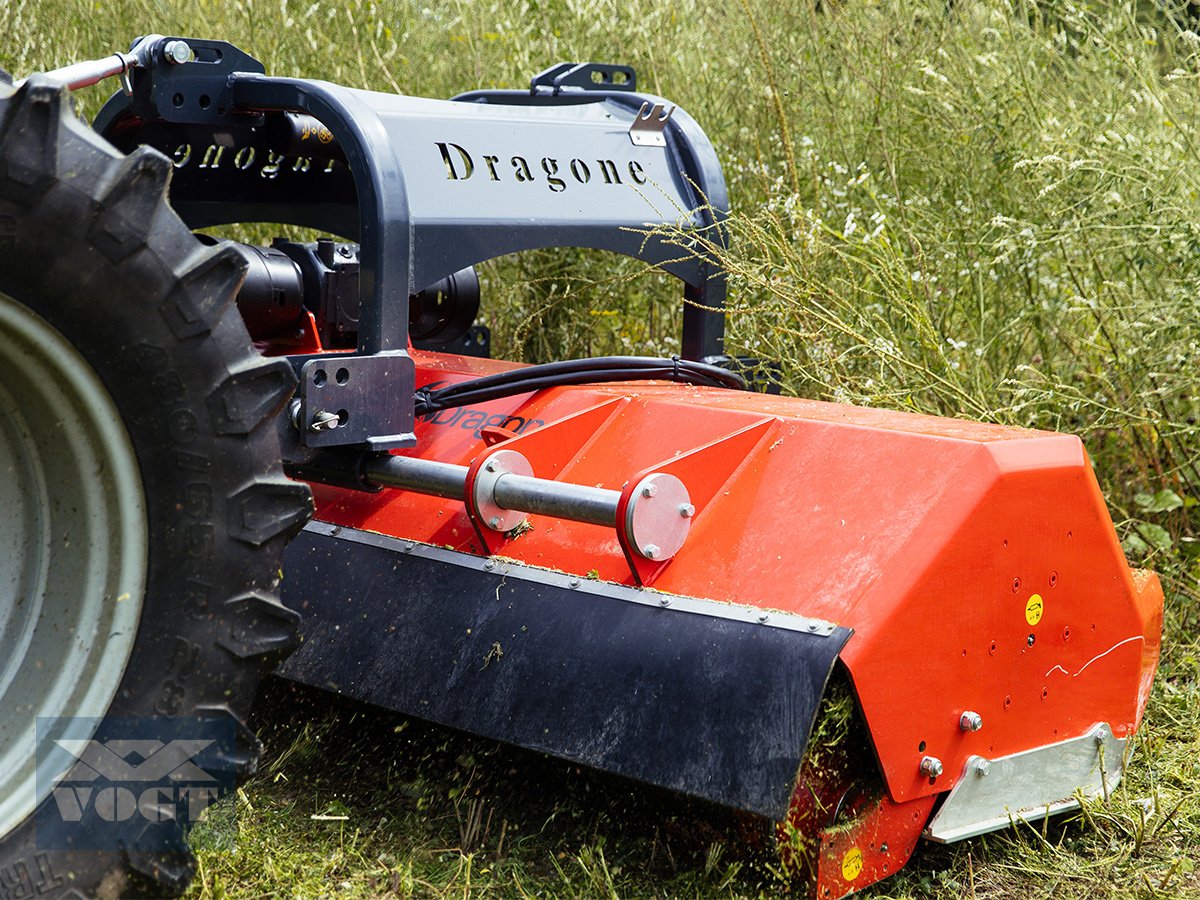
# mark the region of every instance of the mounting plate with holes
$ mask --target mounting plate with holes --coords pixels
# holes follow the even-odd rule
[[[345,355],[297,358],[304,363],[300,370],[300,402],[295,424],[308,448],[360,445],[376,451],[413,446],[415,442],[412,398],[415,388],[414,362],[405,351],[390,351],[369,356]]]
[[[189,60],[155,67],[153,79],[146,77],[135,77],[130,105],[139,118],[149,122],[157,118],[170,122],[180,122],[195,125],[221,122],[231,108],[229,77],[234,72],[265,74],[264,65],[228,42],[193,38],[163,37],[156,50],[162,52],[173,45],[185,44],[190,51]]]
[[[636,91],[636,74],[632,67],[621,65],[594,63],[567,63],[563,62],[543,71],[531,79],[530,93],[536,95],[559,95],[563,93],[592,90],[615,91]]]

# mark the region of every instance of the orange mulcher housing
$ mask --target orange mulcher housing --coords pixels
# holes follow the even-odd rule
[[[910,414],[707,388],[651,383],[556,389],[432,415],[418,423],[416,456],[469,465],[504,449],[522,451],[537,476],[617,489],[647,472],[674,472],[688,484],[696,510],[686,543],[667,564],[631,563],[612,529],[533,514],[519,534],[481,536],[463,502],[406,492],[360,493],[314,484],[321,532],[378,534],[501,565],[514,583],[523,570],[549,570],[597,585],[620,585],[754,609],[765,618],[782,613],[828,622],[853,632],[838,652],[862,712],[884,789],[860,802],[851,828],[832,820],[833,806],[852,780],[839,774],[804,772],[789,801],[793,828],[825,833],[812,860],[817,896],[840,896],[900,869],[920,835],[949,841],[1077,805],[1079,793],[1101,795],[1121,776],[1123,744],[1140,723],[1159,654],[1163,595],[1156,575],[1128,568],[1085,451],[1076,437]],[[321,665],[318,660],[374,652],[323,624],[284,670],[294,677],[325,685],[370,699],[381,699],[365,686],[382,674],[377,666]],[[415,351],[419,383],[452,383],[502,370],[512,364]],[[338,597],[336,601],[386,628],[365,597]],[[498,643],[505,654],[523,652],[508,633],[482,634],[480,649]],[[430,674],[428,689],[445,689],[444,673]],[[422,704],[384,701],[421,716]],[[728,734],[728,742],[753,744],[755,735]],[[569,667],[560,692],[571,695]],[[301,583],[289,595],[308,596]],[[343,621],[317,613],[321,623]]]

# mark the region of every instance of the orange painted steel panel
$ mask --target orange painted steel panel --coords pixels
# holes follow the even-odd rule
[[[809,895],[814,900],[839,900],[893,875],[901,869],[910,859],[934,804],[935,797],[922,797],[899,805],[883,795],[853,821],[837,828],[825,829],[818,833],[817,870]]]
[[[1086,454],[1075,437],[927,416],[672,384],[641,383],[554,389],[439,413],[417,422],[418,446],[406,454],[466,465],[486,448],[479,429],[498,425],[520,435],[509,444],[527,455],[536,475],[617,490],[640,473],[667,467],[685,454],[766,420],[769,434],[716,465],[689,469],[689,488],[709,499],[697,511],[683,549],[651,576],[656,590],[802,614],[855,629],[842,655],[862,705],[892,799],[902,803],[950,789],[971,753],[995,758],[1084,734],[1098,722],[1109,722],[1118,738],[1128,735],[1140,719],[1158,655],[1163,593],[1154,575],[1133,573],[1126,563]],[[483,552],[462,503],[397,491],[364,495],[316,485],[320,519],[474,553]],[[496,547],[499,554],[527,563],[626,584],[636,583],[614,529],[530,515],[531,530]],[[510,368],[514,364],[415,352],[419,385],[460,380]],[[945,775],[931,780],[917,771],[923,755],[937,756],[945,766]],[[965,709],[982,715],[979,732],[961,732],[958,720]]]

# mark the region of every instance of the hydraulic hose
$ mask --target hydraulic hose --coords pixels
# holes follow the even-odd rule
[[[645,380],[661,380],[746,391],[746,383],[741,376],[720,367],[675,357],[667,359],[640,357],[600,357],[577,360],[567,360],[525,367],[432,390],[423,388],[416,392],[416,415],[421,416],[445,409],[485,402],[496,399],[558,386]]]

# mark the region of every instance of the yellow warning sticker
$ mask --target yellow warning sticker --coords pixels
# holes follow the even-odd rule
[[[855,847],[847,851],[843,858],[841,867],[843,879],[847,882],[852,882],[856,880],[861,873],[864,865],[863,854],[859,848]]]
[[[1025,616],[1027,623],[1031,626],[1035,626],[1041,621],[1044,610],[1044,604],[1041,595],[1035,593],[1028,599],[1025,609]]]

